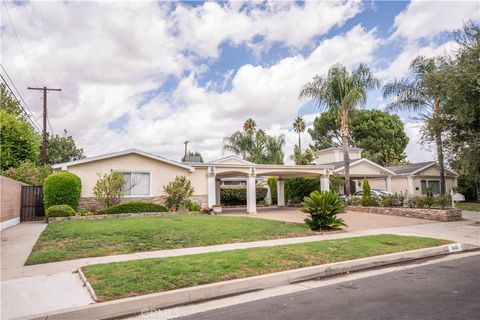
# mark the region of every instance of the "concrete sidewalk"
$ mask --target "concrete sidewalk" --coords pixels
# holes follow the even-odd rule
[[[22,269],[31,251],[42,231],[46,228],[47,224],[43,222],[24,222],[20,224],[4,230],[0,232],[1,264],[1,281],[22,277]]]
[[[445,239],[457,242],[476,245],[480,245],[480,226],[475,226],[472,221],[468,221],[449,222],[441,223],[437,222],[433,223],[391,228],[382,228],[352,232],[348,232],[330,233],[321,235],[261,241],[225,244],[201,247],[162,250],[110,256],[86,258],[74,260],[63,261],[37,265],[19,267],[11,271],[5,278],[12,279],[22,277],[28,277],[46,275],[50,275],[65,272],[72,272],[85,265],[135,260],[151,258],[160,258],[205,253],[216,252],[239,249],[301,243],[334,239],[355,237],[380,234],[391,234],[421,236]]]

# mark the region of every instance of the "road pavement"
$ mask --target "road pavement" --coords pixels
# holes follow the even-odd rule
[[[480,254],[468,257],[446,261],[414,268],[351,281],[343,282],[332,285],[237,305],[202,313],[198,313],[188,317],[179,318],[183,320],[192,319],[198,320],[205,319],[213,320],[280,319],[356,319],[438,319],[442,320],[453,319],[479,319],[480,311]]]

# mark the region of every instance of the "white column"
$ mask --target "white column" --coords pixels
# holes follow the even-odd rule
[[[284,180],[283,180],[280,178],[278,178],[277,181],[277,204],[280,208],[281,207],[285,206],[284,185]]]
[[[247,179],[247,213],[251,214],[255,214],[256,212],[256,177],[254,174],[250,174],[248,178]]]
[[[321,191],[330,191],[330,184],[329,177],[328,175],[326,176],[322,176],[320,179],[320,183]]]
[[[208,204],[208,208],[212,208],[216,203],[215,195],[216,195],[215,171],[215,167],[208,167],[207,182],[207,192]]]
[[[221,204],[221,180],[219,179],[218,178],[215,182],[215,200],[216,205],[220,206]]]
[[[408,194],[413,195],[414,195],[414,185],[413,176],[408,176],[407,179],[407,188]]]
[[[385,183],[386,181],[386,190],[391,192],[392,191],[391,186],[391,177],[390,175],[386,178]]]

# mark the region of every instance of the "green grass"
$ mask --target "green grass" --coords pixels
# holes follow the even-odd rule
[[[229,217],[194,214],[153,217],[135,217],[97,220],[63,221],[49,224],[37,241],[26,263],[28,265],[89,257],[113,255],[155,250],[201,246],[238,242],[274,239],[287,237],[304,236],[314,234],[304,225],[244,217]]]
[[[480,202],[458,202],[460,203],[456,203],[456,207],[462,210],[471,211],[476,211],[480,212]]]
[[[159,258],[86,266],[82,270],[93,287],[99,299],[103,301],[128,297],[229,280],[304,267],[354,259],[365,257],[436,246],[448,243],[448,241],[430,238],[390,235],[377,235],[298,244],[228,251],[167,258]]]

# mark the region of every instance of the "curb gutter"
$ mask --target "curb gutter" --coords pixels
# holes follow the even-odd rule
[[[235,295],[273,287],[280,286],[352,272],[380,267],[417,260],[447,255],[451,253],[480,250],[480,247],[467,244],[452,244],[440,246],[371,257],[302,268],[245,278],[185,288],[99,303],[92,304],[85,306],[60,310],[24,317],[18,319],[52,320],[61,319],[113,319],[138,314],[143,310],[162,309]],[[79,268],[80,275],[92,296],[96,297],[95,293]]]

